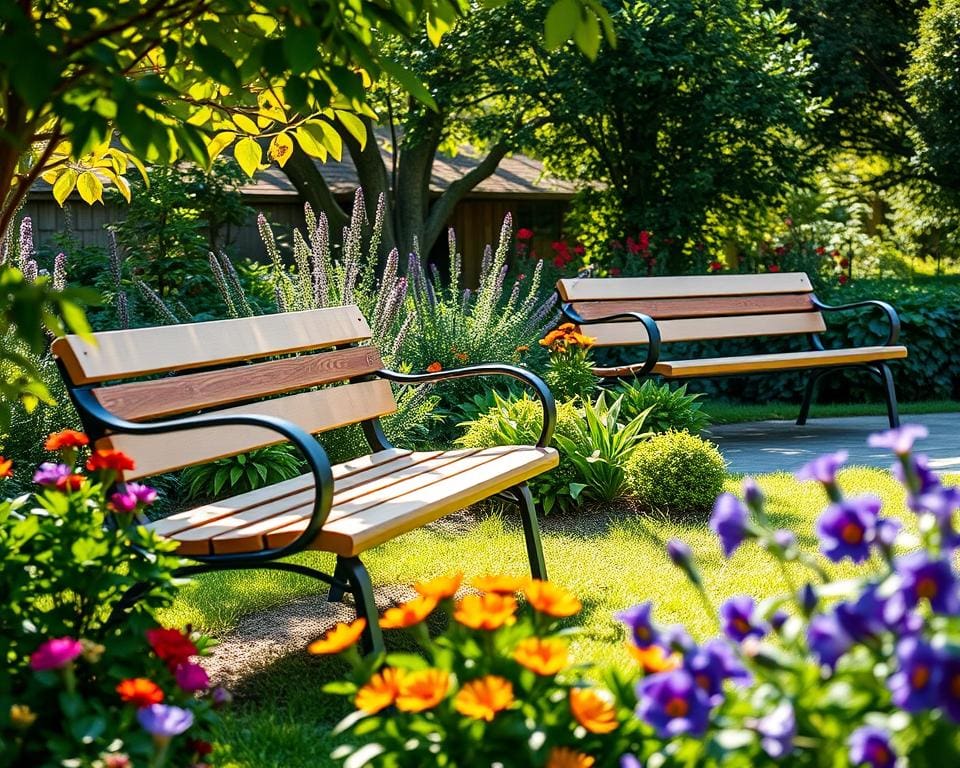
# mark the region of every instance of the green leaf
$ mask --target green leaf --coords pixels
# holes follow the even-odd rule
[[[262,149],[258,143],[253,139],[249,137],[245,137],[235,144],[234,155],[238,163],[245,173],[250,177],[258,170],[262,160]]]
[[[365,123],[353,113],[341,110],[335,110],[335,115],[348,132],[356,139],[359,144],[361,149],[365,147],[368,136],[367,128]]]
[[[239,73],[233,61],[222,51],[214,46],[198,43],[192,47],[192,54],[197,65],[207,74],[217,81],[239,90],[242,86]]]
[[[548,12],[545,20],[544,41],[548,50],[556,50],[574,35],[580,20],[580,7],[577,0],[556,0]]]
[[[586,12],[577,26],[574,32],[574,38],[581,51],[591,60],[595,60],[599,51],[601,31],[599,23],[596,15],[590,12]]]
[[[382,69],[412,96],[430,108],[436,110],[437,106],[434,99],[418,76],[395,61],[383,58],[380,62]]]

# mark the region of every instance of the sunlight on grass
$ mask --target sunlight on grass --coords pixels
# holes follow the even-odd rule
[[[714,424],[727,424],[771,420],[783,420],[792,421],[796,419],[799,411],[799,403],[774,402],[758,404],[747,404],[731,403],[720,400],[713,400],[704,403],[703,411],[709,415]],[[845,404],[814,404],[811,409],[810,419],[861,416],[886,416],[886,405],[880,401]],[[899,408],[902,415],[960,412],[960,401],[952,400],[933,400],[901,403]]]

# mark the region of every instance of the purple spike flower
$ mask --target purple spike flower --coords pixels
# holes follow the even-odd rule
[[[731,557],[736,550],[748,535],[748,509],[737,497],[730,493],[724,493],[716,499],[709,523],[709,527],[720,539],[721,547],[726,558]]]
[[[658,633],[651,622],[652,601],[647,601],[614,615],[616,618],[627,626],[633,643],[640,648],[646,648],[658,641]]]
[[[890,738],[888,732],[880,728],[869,726],[862,726],[852,733],[848,743],[850,762],[852,766],[869,766],[869,768],[894,768],[897,756],[890,743]]]
[[[761,637],[767,634],[770,628],[761,622],[757,622],[754,617],[755,605],[754,599],[748,596],[738,596],[729,599],[723,603],[720,609],[720,616],[724,631],[731,639],[740,642],[750,636]]]
[[[686,733],[697,736],[706,732],[711,706],[706,692],[697,685],[691,675],[682,669],[668,672],[655,674],[642,680],[637,687],[638,706],[637,713],[639,718],[653,727],[661,738],[667,738]]]
[[[903,710],[914,713],[937,707],[942,669],[941,660],[931,646],[924,641],[915,637],[905,637],[898,643],[896,653],[899,664],[898,671],[889,678],[889,686],[894,704]]]
[[[901,579],[901,593],[907,606],[912,608],[925,598],[929,601],[931,608],[938,613],[948,615],[960,615],[960,596],[957,583],[950,563],[944,560],[932,559],[926,551],[917,551],[899,558],[896,562],[896,571]]]
[[[856,563],[862,563],[870,557],[870,548],[876,536],[877,519],[881,506],[880,500],[874,497],[860,497],[856,499],[832,504],[826,509],[817,522],[817,533],[820,539],[822,552],[834,562],[839,562],[846,556]]]
[[[910,453],[916,440],[926,438],[929,434],[926,426],[915,424],[907,424],[898,428],[870,435],[868,439],[868,445],[872,447],[889,449],[899,456],[905,456]]]

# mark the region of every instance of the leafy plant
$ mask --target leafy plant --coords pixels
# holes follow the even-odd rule
[[[593,372],[593,363],[589,351],[595,339],[577,332],[573,323],[565,323],[549,333],[538,343],[551,350],[544,378],[556,398],[563,399],[578,398],[588,400],[599,381]]]
[[[651,437],[637,448],[626,466],[629,487],[645,509],[683,519],[698,519],[703,517],[722,490],[726,474],[726,465],[715,445],[685,431],[671,430]]]
[[[671,387],[668,383],[658,384],[651,380],[623,379],[613,387],[612,392],[622,399],[621,414],[626,418],[633,418],[644,412],[648,412],[644,424],[647,430],[653,433],[662,433],[671,430],[681,431],[686,430],[693,434],[701,433],[710,423],[710,417],[702,411],[702,403],[698,402],[703,393],[687,394],[686,384],[676,388]]]
[[[206,464],[188,467],[182,473],[182,483],[188,499],[217,497],[226,489],[233,495],[242,493],[276,483],[296,476],[302,472],[303,467],[298,455],[289,445],[281,444],[262,448],[225,458]]]

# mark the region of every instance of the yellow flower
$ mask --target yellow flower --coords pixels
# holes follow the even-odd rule
[[[512,684],[503,677],[492,675],[487,675],[464,685],[454,698],[454,707],[458,712],[467,717],[484,720],[488,722],[492,721],[497,713],[509,707],[514,701]]]
[[[652,645],[644,649],[639,648],[628,642],[626,646],[630,654],[639,662],[645,673],[650,674],[677,669],[681,663],[681,657],[675,653],[668,654],[662,646]]]
[[[555,674],[565,668],[568,662],[568,646],[564,641],[553,638],[542,639],[537,637],[531,637],[519,642],[514,651],[514,659],[521,665],[539,675],[546,676]]]
[[[339,623],[322,638],[311,643],[308,647],[308,653],[315,655],[325,655],[339,653],[357,642],[366,627],[366,619],[359,618],[350,624]]]
[[[600,734],[609,733],[618,727],[618,723],[613,705],[595,691],[590,689],[575,688],[570,690],[569,701],[571,712],[578,723],[591,733]]]
[[[10,721],[13,726],[20,729],[25,729],[31,726],[37,720],[37,714],[33,712],[28,705],[18,704],[13,704],[10,709]]]
[[[388,609],[380,620],[381,628],[388,629],[407,628],[421,622],[437,607],[438,601],[435,597],[420,596],[398,606]]]
[[[567,342],[587,348],[591,347],[596,342],[596,338],[587,336],[577,332],[569,333],[566,338]]]
[[[582,606],[580,600],[570,592],[547,581],[531,579],[523,589],[524,595],[533,608],[539,612],[557,618],[571,616],[579,612]]]
[[[464,597],[457,604],[453,615],[455,620],[473,629],[494,630],[504,625],[513,623],[517,605],[515,597],[491,593],[481,595],[471,594]]]
[[[358,709],[371,714],[378,712],[395,702],[405,675],[404,671],[396,668],[386,667],[377,674],[373,675],[364,686],[359,689],[355,698],[355,705]]]
[[[595,764],[595,758],[567,747],[555,747],[549,752],[546,768],[592,768]]]
[[[431,668],[406,674],[401,681],[396,699],[396,705],[399,710],[407,712],[420,712],[435,707],[445,697],[450,685],[450,673],[440,669]]]
[[[528,579],[504,575],[493,575],[489,574],[475,578],[471,582],[472,586],[483,592],[506,594],[517,593],[525,584]]]
[[[441,576],[426,582],[421,582],[414,584],[414,588],[421,596],[440,600],[453,597],[461,585],[463,578],[462,572],[458,572],[449,576]]]

